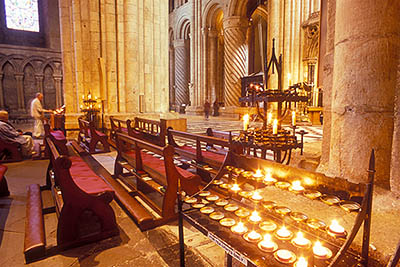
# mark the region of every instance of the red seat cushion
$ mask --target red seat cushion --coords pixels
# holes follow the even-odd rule
[[[92,195],[96,195],[106,191],[111,192],[115,192],[101,177],[97,176],[94,172],[86,163],[83,159],[77,156],[72,156],[68,158],[72,161],[72,165],[70,169],[70,173],[72,178],[78,187],[85,192]]]
[[[102,137],[106,136],[107,135],[99,131],[95,130],[96,134]],[[91,133],[89,128],[88,131],[89,136],[91,136]]]
[[[0,165],[0,181],[3,179],[4,175],[8,168],[8,167],[4,165]]]
[[[56,140],[64,140],[66,139],[64,133],[60,130],[56,130],[58,131],[51,131],[50,135],[51,134]]]
[[[225,158],[225,155],[217,153],[210,151],[202,151],[202,156],[206,158],[214,160],[221,163],[222,164]]]

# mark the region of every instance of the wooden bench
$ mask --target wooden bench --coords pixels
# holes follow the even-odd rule
[[[115,142],[116,137],[116,133],[123,133],[128,134],[128,128],[131,128],[130,123],[131,125],[131,120],[122,120],[115,118],[112,116],[110,116],[110,124],[111,126],[110,139],[114,141]]]
[[[1,139],[0,140],[0,150],[1,162],[11,162],[22,161],[23,159],[22,153],[21,146],[19,143],[15,142],[8,142]]]
[[[93,154],[94,153],[98,153],[109,152],[110,148],[109,144],[107,140],[108,139],[107,135],[97,130],[96,129],[93,121],[89,122],[85,120],[81,119],[78,119],[80,131],[78,137],[78,142],[82,145],[84,145],[89,152],[89,153]],[[102,145],[102,149],[97,149],[98,142]]]
[[[228,150],[230,146],[229,141],[224,139],[208,136],[192,133],[178,131],[168,128],[167,131],[168,144],[172,145],[175,149],[175,152],[182,157],[195,161],[198,171],[203,170],[215,173],[219,170],[225,159]],[[176,137],[181,138],[181,140],[193,143],[178,144]],[[203,165],[209,165],[214,170],[211,170],[206,166]]]
[[[394,254],[390,259],[387,265],[387,267],[396,267],[400,260],[400,240],[397,246]]]
[[[4,165],[0,165],[0,197],[2,197],[9,196],[10,194],[7,183],[6,179],[5,174],[8,168],[8,167]]]
[[[46,137],[46,144],[50,153],[50,162],[48,170],[48,174],[51,182],[51,190],[54,200],[55,205],[54,210],[58,216],[57,235],[57,250],[62,250],[101,240],[118,234],[119,233],[114,212],[110,205],[114,197],[114,190],[100,177],[93,171],[81,157],[61,155],[58,149],[50,137]],[[27,263],[28,262],[42,258],[46,256],[46,247],[41,198],[41,194],[39,185],[35,184],[28,187],[27,214],[26,219],[24,252]]]
[[[160,119],[160,121],[152,120],[141,118],[135,117],[133,127],[131,127],[131,124],[127,124],[128,130],[129,135],[133,137],[138,138],[159,146],[166,146],[166,139],[165,141],[167,126],[166,128],[167,122],[165,119]]]
[[[198,192],[201,180],[199,176],[193,174],[174,165],[174,148],[169,145],[162,147],[155,145],[133,137],[117,133],[117,144],[118,154],[115,162],[114,177],[129,191],[131,195],[145,206],[148,206],[147,210],[147,214],[131,214],[133,218],[142,230],[145,230],[165,223],[176,218],[176,210],[175,208],[179,183],[182,190],[190,194]],[[151,217],[152,221],[143,220],[142,215],[147,218]],[[126,149],[129,145],[131,149]],[[156,158],[153,154],[158,155]],[[123,174],[126,169],[127,173]]]

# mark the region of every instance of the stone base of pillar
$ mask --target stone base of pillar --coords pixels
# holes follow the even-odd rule
[[[186,109],[186,113],[187,115],[198,116],[204,116],[204,108],[201,106],[188,106]]]
[[[229,107],[224,107],[220,108],[220,116],[239,120],[243,115],[248,114],[252,115],[253,114],[257,114],[256,108],[248,107],[241,107],[231,106]]]

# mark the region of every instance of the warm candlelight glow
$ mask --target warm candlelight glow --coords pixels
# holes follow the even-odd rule
[[[296,111],[292,111],[292,125],[295,126],[296,126]]]
[[[291,73],[288,73],[288,75],[289,87],[291,85],[292,81],[292,79],[291,81],[292,77]]]
[[[80,109],[82,110],[83,109],[83,105],[80,105]]]
[[[272,176],[271,172],[267,172],[267,173],[264,179],[264,182],[269,183],[275,183],[276,181],[276,179],[272,178]]]
[[[256,173],[252,176],[257,180],[260,179],[264,176],[263,175],[260,169],[259,169],[257,171],[256,169]]]
[[[339,234],[343,234],[345,231],[345,229],[340,225],[339,224],[337,220],[332,220],[332,222],[330,226],[329,225],[329,230],[335,233]]]
[[[261,235],[257,232],[253,230],[252,232],[251,230],[250,234],[249,232],[247,236],[250,240],[257,240],[261,238]]]
[[[95,96],[95,100],[99,99],[97,98],[99,97]]]
[[[282,249],[277,252],[277,256],[282,260],[285,260],[286,261],[291,259],[292,257],[292,253],[290,251],[283,249]]]
[[[91,94],[89,92],[88,97],[89,101],[91,98]]]
[[[239,234],[243,234],[243,233],[247,232],[247,226],[246,228],[242,222],[239,222],[239,223],[231,228],[231,230],[235,233]]]
[[[230,189],[231,190],[235,192],[236,193],[241,190],[240,186],[239,185],[235,183],[235,185],[234,183]]]
[[[268,115],[267,119],[267,123],[269,126],[272,122],[272,112],[269,112]]]
[[[260,243],[261,246],[266,249],[273,249],[275,247],[275,243],[271,241],[271,235],[269,234],[265,234],[263,239]]]
[[[252,200],[258,201],[262,200],[262,196],[260,195],[258,190],[255,190],[251,198],[252,198]]]
[[[315,243],[313,249],[313,253],[317,256],[322,257],[326,257],[328,254],[327,248],[323,246],[322,245],[319,241],[315,241],[317,242]]]
[[[284,238],[288,238],[292,235],[291,231],[290,231],[284,226],[282,227],[275,233],[279,236],[277,237]]]
[[[83,93],[82,97],[83,101],[85,99],[85,95]]]
[[[307,261],[304,257],[300,257],[296,263],[296,267],[306,267],[308,266],[308,262]]]
[[[243,130],[246,131],[247,131],[249,123],[249,114],[245,114],[243,117]]]
[[[304,247],[308,246],[310,243],[310,241],[306,238],[304,236],[302,232],[298,232],[297,236],[293,240],[294,243],[299,246]]]
[[[304,189],[304,187],[302,186],[300,181],[294,181],[292,184],[291,189],[294,191],[303,191]]]
[[[261,217],[259,215],[257,211],[253,211],[250,217],[249,218],[250,221],[255,222],[259,222],[261,221]]]
[[[273,134],[277,134],[278,132],[278,123],[277,119],[274,119],[273,124]]]

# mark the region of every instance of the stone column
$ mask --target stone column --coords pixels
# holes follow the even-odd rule
[[[3,73],[0,73],[0,108],[4,108],[4,100],[3,87],[3,83],[2,81],[3,77]]]
[[[388,0],[377,1],[373,0],[336,0],[336,16],[334,66],[331,117],[333,130],[331,134],[330,151],[330,175],[346,178],[355,182],[365,182],[367,178],[366,170],[371,149],[376,149],[376,183],[381,186],[388,187],[389,183],[393,130],[393,115],[395,90],[400,90],[396,82],[398,53],[400,46],[400,2]],[[358,15],[354,16],[353,10],[357,10]]]
[[[18,105],[18,111],[23,112],[25,111],[24,97],[23,82],[23,78],[24,74],[22,73],[15,73],[14,75],[16,80],[17,86]]]
[[[248,49],[246,41],[246,34],[248,23],[246,19],[238,16],[233,16],[223,20],[224,36],[224,48],[225,80],[224,84],[225,96],[225,106],[238,106],[239,104],[238,100],[241,94],[241,83],[240,78],[247,74],[248,56]]]
[[[58,75],[53,75],[54,83],[55,83],[56,95],[56,106],[58,109],[61,105],[62,107],[62,91],[61,86],[62,80],[62,76]]]
[[[179,107],[182,104],[189,104],[189,92],[188,90],[190,73],[189,72],[190,60],[188,56],[188,50],[185,43],[189,41],[181,39],[174,41],[175,55],[175,87],[176,91],[175,92],[176,103]]]
[[[37,90],[37,92],[39,92],[43,94],[43,83],[44,75],[40,74],[39,75],[35,75]]]
[[[217,58],[218,32],[214,29],[209,31],[209,61],[208,65],[209,71],[209,86],[211,94],[210,93],[211,96],[210,101],[214,102],[217,96],[216,91],[217,63]],[[217,100],[221,101],[221,98]]]

